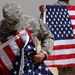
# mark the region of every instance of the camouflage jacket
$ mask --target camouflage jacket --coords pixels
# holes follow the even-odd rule
[[[48,31],[48,27],[41,21],[43,20],[36,20],[36,19],[29,16],[22,15],[19,20],[17,24],[15,25],[10,25],[4,20],[3,19],[0,23],[0,40],[1,40],[6,37],[13,34],[14,32],[27,28],[29,29],[33,37],[35,44],[36,48],[38,44],[37,45],[37,40],[41,41],[41,51],[47,55],[48,56],[52,51],[54,40],[52,33],[51,33],[49,29]]]

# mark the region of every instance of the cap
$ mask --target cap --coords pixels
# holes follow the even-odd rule
[[[22,12],[21,9],[20,5],[15,2],[8,2],[10,3],[6,3],[3,7],[3,17],[4,17],[8,20],[18,20],[20,17]]]

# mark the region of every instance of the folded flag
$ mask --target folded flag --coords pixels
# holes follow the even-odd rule
[[[54,5],[46,5],[46,11],[44,15],[44,22],[47,24],[54,36],[55,42],[54,40],[54,45],[53,50],[49,57],[48,58],[45,62],[47,66],[60,67],[75,66],[75,6],[68,6]]]
[[[15,33],[15,36],[13,33],[13,35],[8,37],[4,40],[1,41],[0,48],[0,68],[3,74],[4,75],[53,75],[51,72],[44,63],[45,62],[41,62],[39,63],[34,65],[34,60],[33,62],[32,56],[37,54],[37,53],[34,42],[33,41],[32,37],[28,29],[28,28],[26,29]]]
[[[16,32],[15,34],[8,37],[0,41],[0,68],[3,72],[3,75],[9,75],[9,72],[11,69],[15,59],[20,50],[24,45],[25,44],[26,45],[28,41],[29,37],[28,33],[27,33],[26,29],[19,32]]]

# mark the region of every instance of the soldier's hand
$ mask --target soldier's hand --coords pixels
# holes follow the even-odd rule
[[[39,8],[40,12],[43,13],[44,13],[45,9],[45,5],[40,5]]]
[[[45,57],[45,54],[41,52],[38,52],[37,55],[35,55],[33,56],[34,64],[41,62]]]

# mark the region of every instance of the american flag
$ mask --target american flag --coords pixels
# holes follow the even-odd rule
[[[45,22],[50,29],[54,36],[54,41],[55,39],[54,44],[53,50],[52,52],[48,58],[45,62],[47,66],[58,67],[64,67],[71,66],[75,66],[75,6],[68,6],[54,5],[46,5],[46,12],[44,14],[44,24]]]
[[[15,59],[20,50],[23,46],[25,44],[26,45],[28,41],[29,37],[26,31],[27,30],[23,30],[19,32],[16,32],[15,34],[8,37],[0,41],[0,70],[4,71],[3,72],[3,75],[9,75],[9,72],[11,69]]]
[[[13,63],[13,67],[10,72],[10,75],[53,75],[51,72],[44,63],[45,62],[41,62],[37,64],[32,63],[34,62],[32,58],[31,57],[36,54],[36,51],[35,46],[32,41],[33,40],[29,40],[29,41],[27,45],[28,46],[26,46],[23,48],[24,50],[23,54],[24,53],[24,65],[22,67],[20,66],[21,62],[20,63],[21,59],[22,58],[23,59],[21,56],[22,55],[22,51],[20,51],[20,52],[16,59],[14,65]]]
[[[28,28],[26,29],[15,33],[15,35],[12,35],[8,37],[7,38],[2,40],[0,46],[0,70],[2,71],[3,75],[53,75],[49,69],[47,67],[43,61],[37,64],[34,64],[34,62],[32,58],[33,55],[37,54],[37,53],[34,42],[33,41],[32,36],[31,36],[29,31]]]

